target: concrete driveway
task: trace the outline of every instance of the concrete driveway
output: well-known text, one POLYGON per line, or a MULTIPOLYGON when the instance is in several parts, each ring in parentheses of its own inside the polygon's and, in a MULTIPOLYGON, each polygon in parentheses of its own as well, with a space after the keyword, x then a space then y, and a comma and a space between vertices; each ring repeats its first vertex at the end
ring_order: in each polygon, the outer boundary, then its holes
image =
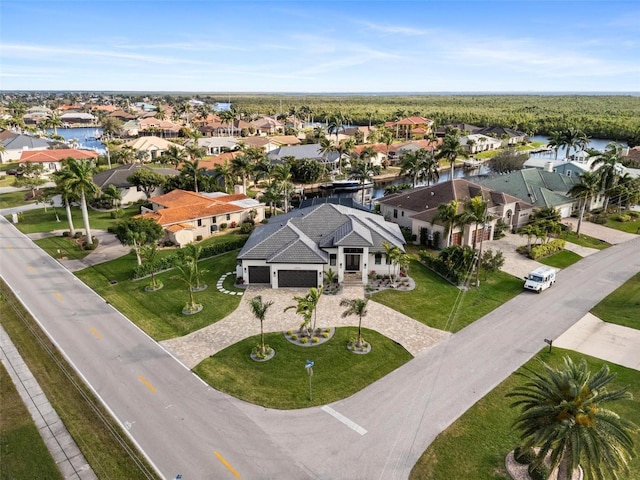
POLYGON ((502 252, 505 260, 504 266, 501 270, 518 278, 523 278, 531 271, 544 265, 522 255, 516 251, 516 248, 523 245, 526 245, 527 241, 526 237, 522 237, 517 234, 506 233, 506 236, 500 239, 485 243, 484 248, 487 249, 498 250, 502 252))

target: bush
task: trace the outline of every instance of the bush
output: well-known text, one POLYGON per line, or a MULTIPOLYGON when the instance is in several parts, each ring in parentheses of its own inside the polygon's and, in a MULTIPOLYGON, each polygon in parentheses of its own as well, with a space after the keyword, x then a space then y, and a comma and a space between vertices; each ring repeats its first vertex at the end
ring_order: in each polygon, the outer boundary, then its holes
POLYGON ((494 239, 498 239, 502 238, 506 235, 505 231, 509 229, 509 226, 501 219, 500 219, 496 222, 494 232, 494 239))
POLYGON ((634 220, 640 217, 640 212, 634 211, 630 211, 626 213, 634 220))
POLYGON ((564 250, 565 246, 565 241, 561 239, 557 239, 547 243, 535 246, 531 248, 529 255, 531 259, 536 260, 536 259, 549 256, 564 250))
POLYGON ((82 238, 82 232, 78 231, 77 231, 74 236, 74 238, 79 239, 81 236, 82 238))
POLYGON ((201 241, 203 239, 202 235, 197 235, 196 237, 196 241, 201 241))
POLYGON ((615 217, 614 217, 616 221, 623 222, 628 222, 632 220, 631 215, 625 214, 620 214, 615 217))
POLYGON ((69 237, 71 235, 70 231, 64 231, 62 234, 63 237, 69 237))
POLYGON ((233 221, 230 224, 230 228, 236 228, 237 226, 237 222, 233 221))
POLYGON ((90 245, 89 243, 85 241, 83 244, 83 249, 86 250, 92 251, 96 249, 98 247, 99 243, 98 239, 96 237, 92 237, 93 242, 90 245))
POLYGON ((311 343, 317 343, 319 342, 319 338, 317 336, 313 336, 311 341, 313 342, 311 343))
POLYGON ((530 464, 534 460, 536 456, 534 451, 532 447, 526 448, 519 446, 514 450, 514 459, 520 464, 530 464))
POLYGON ((591 218, 591 222, 594 223, 601 225, 603 225, 607 223, 607 217, 603 215, 597 215, 599 216, 594 216, 591 218))
POLYGON ((164 241, 163 245, 166 247, 171 247, 175 245, 173 241, 169 240, 165 240, 167 241, 164 241))
POLYGON ((549 468, 545 465, 541 463, 537 465, 531 463, 528 468, 528 472, 532 480, 548 480, 550 473, 549 468))
POLYGON ((432 246, 437 249, 441 248, 440 247, 441 241, 441 235, 442 235, 440 231, 437 230, 433 232, 433 242, 432 246))
POLYGON ((224 231, 228 228, 228 224, 226 223, 221 223, 219 227, 220 231, 224 231))
POLYGON ((407 243, 411 241, 412 239, 412 233, 411 228, 407 227, 400 227, 401 232, 404 238, 407 243))
POLYGON ((298 339, 298 335, 296 334, 292 334, 291 337, 291 339, 295 341, 296 340, 298 339))
POLYGON ((303 337, 300 339, 301 343, 305 344, 308 343, 308 337, 303 337))
POLYGON ((329 333, 325 332, 323 334, 322 332, 322 337, 326 339, 327 338, 329 337, 329 333))
POLYGON ((240 233, 245 234, 249 234, 253 231, 255 227, 253 223, 254 222, 243 222, 240 227, 240 233))

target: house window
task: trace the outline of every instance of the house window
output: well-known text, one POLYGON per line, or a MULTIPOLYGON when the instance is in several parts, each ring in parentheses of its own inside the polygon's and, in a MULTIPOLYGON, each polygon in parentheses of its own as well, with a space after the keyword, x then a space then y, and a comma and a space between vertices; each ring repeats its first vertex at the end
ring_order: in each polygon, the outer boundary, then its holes
POLYGON ((568 177, 571 177, 572 172, 571 170, 567 170, 566 173, 568 177))
POLYGON ((406 212, 402 211, 401 212, 401 216, 404 217, 404 213, 406 212))
POLYGON ((330 258, 329 260, 330 266, 335 266, 337 262, 337 254, 330 254, 330 258))
POLYGON ((200 227, 202 226, 202 219, 198 219, 197 222, 197 226, 200 227))
POLYGON ((385 261, 386 265, 391 265, 391 258, 389 256, 385 256, 385 261))
POLYGON ((217 222, 217 217, 211 217, 211 220, 212 224, 216 224, 217 222))
POLYGON ((226 214, 226 220, 229 221, 230 221, 231 218, 230 214, 226 214))
POLYGON ((380 253, 376 253, 375 255, 375 259, 374 261, 375 265, 380 265, 382 260, 382 254, 380 253))
POLYGON ((394 209, 393 214, 393 218, 398 218, 398 210, 396 209, 394 209))

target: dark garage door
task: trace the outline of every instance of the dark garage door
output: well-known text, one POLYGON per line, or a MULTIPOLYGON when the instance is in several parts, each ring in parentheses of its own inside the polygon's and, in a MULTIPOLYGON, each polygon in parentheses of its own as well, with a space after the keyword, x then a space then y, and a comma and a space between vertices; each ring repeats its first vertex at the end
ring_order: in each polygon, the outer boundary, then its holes
POLYGON ((248 284, 265 283, 270 284, 270 266, 249 266, 248 270, 249 274, 248 284))
POLYGON ((278 273, 278 287, 317 287, 317 271, 289 270, 280 270, 278 273))

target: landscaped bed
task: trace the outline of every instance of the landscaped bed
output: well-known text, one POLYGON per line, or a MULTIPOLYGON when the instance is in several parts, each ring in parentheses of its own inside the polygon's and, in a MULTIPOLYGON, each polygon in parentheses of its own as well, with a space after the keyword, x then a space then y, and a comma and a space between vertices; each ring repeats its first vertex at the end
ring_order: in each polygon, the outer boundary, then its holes
POLYGON ((265 334, 265 343, 275 350, 275 357, 266 362, 255 362, 250 357, 250 352, 259 342, 259 336, 247 338, 221 351, 197 365, 193 371, 214 388, 249 402, 271 408, 292 409, 327 404, 349 396, 398 368, 413 357, 406 350, 395 342, 374 331, 363 328, 363 336, 372 347, 371 351, 365 355, 354 354, 347 349, 347 342, 358 333, 356 327, 337 328, 331 341, 312 347, 294 345, 281 333, 265 334), (313 361, 312 395, 313 401, 309 401, 309 382, 305 364, 308 359, 313 361))

